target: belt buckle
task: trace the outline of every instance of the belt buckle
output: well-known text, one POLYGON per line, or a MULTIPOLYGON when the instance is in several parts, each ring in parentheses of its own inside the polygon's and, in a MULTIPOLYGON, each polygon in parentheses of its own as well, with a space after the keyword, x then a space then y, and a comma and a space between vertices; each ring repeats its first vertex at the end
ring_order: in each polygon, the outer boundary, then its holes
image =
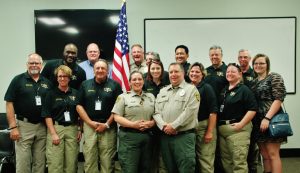
POLYGON ((24 122, 28 123, 30 121, 28 119, 24 117, 23 120, 24 122))
POLYGON ((231 122, 230 124, 231 120, 225 120, 225 124, 227 125, 231 124, 231 122))

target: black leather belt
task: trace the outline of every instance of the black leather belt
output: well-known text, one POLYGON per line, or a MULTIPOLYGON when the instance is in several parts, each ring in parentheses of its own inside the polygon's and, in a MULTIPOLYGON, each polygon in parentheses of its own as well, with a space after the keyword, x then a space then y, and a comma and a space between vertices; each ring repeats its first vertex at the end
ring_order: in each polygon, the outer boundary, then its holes
POLYGON ((55 121, 54 124, 56 125, 60 125, 65 126, 76 125, 74 123, 70 122, 59 122, 55 121))
POLYGON ((190 130, 182 131, 178 131, 176 135, 179 135, 191 133, 195 133, 195 129, 188 129, 190 130))
POLYGON ((140 133, 144 133, 146 134, 153 133, 149 130, 141 131, 136 129, 124 127, 119 127, 120 130, 124 132, 140 133))
POLYGON ((184 131, 179 131, 175 134, 173 135, 169 135, 165 133, 162 131, 160 132, 164 135, 171 136, 183 135, 184 134, 195 133, 196 132, 194 128, 192 129, 191 129, 184 131))
POLYGON ((28 122, 33 124, 37 124, 42 122, 41 121, 31 120, 25 117, 21 116, 17 116, 17 119, 24 122, 28 122))
POLYGON ((219 120, 218 122, 218 126, 225 125, 227 125, 239 122, 239 120, 233 119, 231 120, 219 120))

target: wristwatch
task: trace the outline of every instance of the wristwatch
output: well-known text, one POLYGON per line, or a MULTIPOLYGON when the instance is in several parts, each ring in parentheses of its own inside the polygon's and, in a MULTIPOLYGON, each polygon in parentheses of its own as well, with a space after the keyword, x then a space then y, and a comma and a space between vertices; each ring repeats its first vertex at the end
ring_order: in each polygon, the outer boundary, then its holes
POLYGON ((107 122, 104 124, 108 130, 110 127, 108 123, 107 122))

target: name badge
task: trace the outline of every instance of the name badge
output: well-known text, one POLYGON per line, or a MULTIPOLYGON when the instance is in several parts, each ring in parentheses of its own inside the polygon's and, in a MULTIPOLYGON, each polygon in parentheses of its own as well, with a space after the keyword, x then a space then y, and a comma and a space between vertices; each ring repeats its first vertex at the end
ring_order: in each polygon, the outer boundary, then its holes
POLYGON ((220 111, 222 114, 224 107, 224 105, 222 105, 224 104, 220 105, 220 111))
POLYGON ((70 116, 70 112, 69 111, 65 111, 64 114, 65 122, 67 122, 71 121, 70 116))
POLYGON ((41 101, 41 97, 39 96, 35 96, 36 107, 37 106, 41 106, 42 105, 41 101))
POLYGON ((101 110, 101 101, 99 100, 98 99, 95 103, 95 110, 101 110))

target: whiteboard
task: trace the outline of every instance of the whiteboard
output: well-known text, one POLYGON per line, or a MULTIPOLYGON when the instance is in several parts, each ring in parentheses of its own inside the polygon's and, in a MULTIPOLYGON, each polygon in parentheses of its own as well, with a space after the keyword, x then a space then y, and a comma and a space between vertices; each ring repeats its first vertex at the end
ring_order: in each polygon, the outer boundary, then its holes
POLYGON ((218 45, 222 47, 223 51, 223 60, 226 64, 234 62, 237 63, 238 51, 241 49, 248 49, 253 57, 258 53, 263 53, 269 56, 271 63, 271 72, 276 72, 282 75, 284 79, 286 87, 288 93, 292 94, 296 94, 296 17, 274 17, 270 18, 158 18, 149 18, 144 20, 144 42, 145 52, 150 51, 154 51, 159 53, 166 70, 170 63, 175 61, 175 46, 183 44, 189 48, 189 57, 188 62, 192 63, 196 62, 200 62, 206 67, 211 65, 209 57, 209 48, 214 45, 218 45))

